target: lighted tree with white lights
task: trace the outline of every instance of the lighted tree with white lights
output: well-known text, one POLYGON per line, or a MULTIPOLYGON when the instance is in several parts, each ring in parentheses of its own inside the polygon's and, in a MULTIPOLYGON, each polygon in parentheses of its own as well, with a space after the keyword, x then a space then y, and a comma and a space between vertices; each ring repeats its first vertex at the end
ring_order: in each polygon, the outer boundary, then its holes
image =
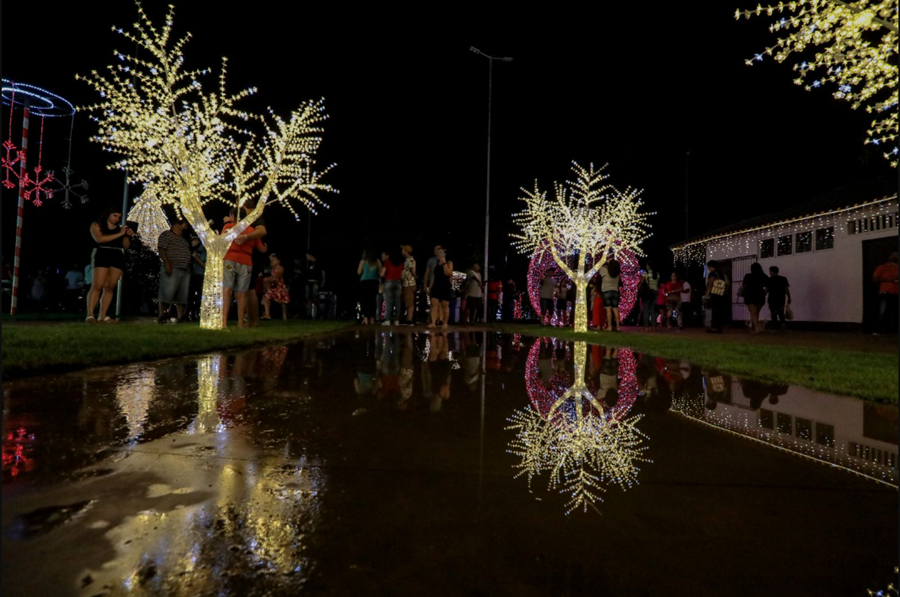
POLYGON ((809 90, 829 84, 837 89, 832 92, 835 98, 850 102, 852 109, 863 108, 875 117, 867 133, 866 143, 882 147, 884 157, 897 167, 898 95, 898 0, 844 2, 837 0, 796 0, 768 6, 759 5, 753 10, 736 10, 735 19, 764 15, 777 18, 769 30, 779 36, 775 44, 745 62, 749 65, 762 61, 765 55, 783 63, 792 53, 798 56, 793 68, 798 74, 794 82, 809 90), (815 54, 808 52, 815 47, 815 54))
POLYGON ((173 7, 169 8, 164 26, 156 27, 138 2, 139 18, 131 31, 112 28, 129 42, 125 45, 139 48, 141 56, 114 51, 117 61, 102 74, 93 70, 89 76, 78 76, 98 92, 101 100, 85 108, 99 125, 99 133, 91 139, 121 158, 108 167, 125 171, 129 182, 144 184, 144 208, 149 214, 153 206, 171 205, 187 219, 208 251, 201 309, 201 328, 220 330, 223 326, 223 258, 233 240, 261 215, 267 205, 279 203, 299 219, 292 199, 315 215, 317 207, 328 207, 321 195, 334 189, 321 181, 331 166, 317 172, 314 159, 320 146, 323 121, 327 118, 322 100, 304 102, 286 118, 279 117, 270 109, 261 114, 239 109, 238 103, 257 91, 253 87, 233 93, 226 92, 226 64, 224 57, 215 90, 207 91, 200 79, 211 70, 185 70, 183 49, 191 34, 176 40, 173 36, 173 7), (245 203, 253 208, 224 235, 212 229, 203 209, 215 199, 238 208, 245 203))
POLYGON ((576 180, 554 184, 555 191, 552 199, 536 183, 533 191, 522 190, 526 195, 519 199, 525 202, 524 210, 514 215, 514 221, 521 229, 521 233, 512 235, 519 252, 539 256, 549 252, 557 266, 572 280, 576 287, 575 316, 575 331, 587 332, 587 287, 591 280, 610 259, 618 258, 626 249, 635 255, 641 255, 640 243, 650 237, 647 216, 653 214, 642 212, 643 204, 640 190, 629 187, 622 191, 605 182, 608 177, 604 172, 606 165, 596 170, 592 163, 586 169, 573 161, 572 168, 576 180), (570 258, 577 264, 570 268, 570 258))

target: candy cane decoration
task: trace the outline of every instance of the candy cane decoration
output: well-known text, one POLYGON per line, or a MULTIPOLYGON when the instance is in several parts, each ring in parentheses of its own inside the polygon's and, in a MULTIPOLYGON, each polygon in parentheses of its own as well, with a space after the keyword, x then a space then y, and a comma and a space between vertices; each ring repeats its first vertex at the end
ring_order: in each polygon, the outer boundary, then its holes
MULTIPOLYGON (((30 111, 27 105, 24 108, 23 120, 22 145, 20 164, 20 179, 17 210, 17 221, 14 264, 12 293, 11 310, 11 315, 16 315, 17 309, 21 255, 22 234, 25 196, 26 159, 28 143, 28 132, 30 111)), ((11 112, 14 106, 10 106, 11 112)))

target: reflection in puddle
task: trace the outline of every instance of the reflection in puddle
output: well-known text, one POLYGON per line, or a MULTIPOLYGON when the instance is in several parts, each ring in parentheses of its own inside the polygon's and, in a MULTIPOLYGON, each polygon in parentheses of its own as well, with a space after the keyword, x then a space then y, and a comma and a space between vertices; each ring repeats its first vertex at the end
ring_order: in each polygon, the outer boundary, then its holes
POLYGON ((892 487, 898 487, 897 407, 863 402, 859 400, 816 392, 803 388, 736 378, 716 372, 704 372, 702 392, 681 392, 673 397, 672 410, 687 419, 808 459, 853 473, 892 487))
POLYGON ((634 356, 631 350, 608 349, 602 365, 598 363, 601 347, 595 347, 597 358, 592 359, 592 368, 600 384, 588 383, 587 343, 575 342, 572 350, 574 373, 570 379, 566 365, 570 345, 546 340, 535 340, 526 363, 526 385, 531 405, 513 412, 508 429, 516 432, 516 438, 509 443, 510 451, 522 460, 515 466, 520 472, 515 476, 527 475, 529 488, 533 479, 543 473, 549 473, 549 487, 570 496, 567 513, 579 507, 586 511, 588 506, 600 501, 606 485, 615 484, 624 490, 637 483, 638 463, 650 461, 642 455, 648 448, 641 443, 648 437, 635 428, 642 415, 628 416, 637 394, 634 356))

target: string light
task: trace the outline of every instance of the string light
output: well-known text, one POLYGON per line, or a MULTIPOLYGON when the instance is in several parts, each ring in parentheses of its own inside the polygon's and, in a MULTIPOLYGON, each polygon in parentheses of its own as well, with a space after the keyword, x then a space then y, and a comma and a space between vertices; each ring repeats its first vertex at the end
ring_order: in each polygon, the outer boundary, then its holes
POLYGON ((262 214, 265 205, 276 203, 286 207, 297 220, 300 214, 290 200, 297 201, 313 215, 319 207, 329 208, 320 195, 336 190, 322 181, 333 165, 317 171, 315 158, 321 143, 322 123, 327 119, 323 100, 304 102, 286 118, 279 117, 270 109, 260 115, 237 108, 238 102, 258 91, 252 87, 233 93, 226 92, 227 59, 223 59, 216 91, 205 91, 200 79, 209 69, 185 71, 182 51, 191 34, 172 42, 174 8, 170 6, 165 25, 157 29, 138 3, 139 18, 132 31, 112 29, 141 49, 145 59, 115 51, 116 63, 107 67, 105 75, 93 70, 89 76, 76 76, 99 92, 100 102, 81 109, 93 114, 99 130, 91 139, 121 158, 107 167, 125 171, 129 182, 144 184, 144 198, 151 197, 161 205, 170 204, 188 220, 208 252, 201 303, 201 329, 222 329, 223 323, 222 281, 224 256, 234 239, 262 214), (214 232, 202 210, 212 200, 220 200, 238 209, 244 203, 255 206, 226 235, 214 232))
POLYGON ((724 259, 752 254, 757 254, 760 240, 811 232, 823 228, 834 228, 834 235, 846 233, 847 222, 890 215, 897 221, 897 194, 889 197, 884 197, 870 202, 816 214, 811 214, 758 226, 704 237, 671 247, 676 262, 685 264, 702 263, 711 258, 724 259))
POLYGON ((533 192, 524 190, 525 210, 514 215, 514 221, 521 229, 521 233, 512 235, 516 240, 514 244, 520 252, 539 257, 549 252, 557 266, 575 283, 576 290, 574 330, 580 332, 587 331, 587 285, 609 259, 619 259, 626 249, 634 255, 642 255, 639 244, 650 237, 647 216, 654 214, 642 212, 643 202, 640 191, 629 187, 623 192, 604 182, 609 176, 603 173, 607 165, 595 170, 592 163, 586 169, 573 161, 571 170, 575 173, 575 179, 564 184, 554 183, 555 197, 549 201, 546 192, 541 191, 536 181, 533 192), (569 256, 577 259, 576 267, 570 267, 567 262, 569 256), (589 256, 595 256, 593 264, 588 264, 589 256))
POLYGON ((615 484, 624 490, 637 483, 638 463, 651 461, 643 455, 647 448, 640 444, 648 438, 634 426, 643 416, 627 416, 637 396, 636 363, 632 350, 619 351, 619 400, 613 408, 607 408, 586 381, 587 344, 579 341, 574 344, 574 381, 568 388, 568 374, 555 374, 547 387, 540 381, 539 356, 541 344, 548 339, 538 339, 533 345, 526 362, 526 380, 531 406, 515 411, 507 421, 511 424, 505 429, 517 432, 509 446, 509 452, 520 457, 515 478, 526 474, 530 488, 533 478, 549 471, 549 487, 570 496, 567 506, 567 514, 580 507, 586 512, 588 505, 602 501, 601 493, 606 491, 605 484, 615 484))
POLYGON ((770 32, 779 35, 775 45, 747 60, 748 66, 762 61, 765 55, 783 63, 792 53, 802 53, 814 46, 818 50, 809 60, 796 63, 793 68, 798 74, 794 82, 809 90, 831 83, 837 90, 833 92, 834 98, 849 101, 853 110, 862 107, 875 117, 870 126, 865 143, 879 146, 894 143, 883 155, 895 169, 898 164, 897 134, 898 122, 898 68, 897 64, 898 26, 898 0, 859 0, 853 3, 830 0, 794 0, 764 7, 759 4, 755 10, 736 11, 735 18, 780 14, 785 14, 770 26, 770 32))
POLYGON ((137 199, 135 204, 128 213, 126 220, 136 222, 137 224, 138 235, 145 246, 158 253, 158 238, 165 231, 170 229, 171 225, 163 209, 160 201, 155 197, 146 193, 137 199))

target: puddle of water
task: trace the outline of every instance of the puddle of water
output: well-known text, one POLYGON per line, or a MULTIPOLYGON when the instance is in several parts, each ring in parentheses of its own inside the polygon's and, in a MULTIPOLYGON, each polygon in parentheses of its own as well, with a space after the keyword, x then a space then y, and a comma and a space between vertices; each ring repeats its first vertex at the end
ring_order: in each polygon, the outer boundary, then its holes
POLYGON ((434 592, 435 584, 466 595, 500 585, 520 595, 595 592, 615 594, 777 594, 772 586, 797 594, 860 593, 890 571, 897 558, 897 408, 729 376, 681 361, 588 344, 477 333, 404 334, 367 330, 317 342, 25 379, 3 385, 3 573, 13 594, 97 595, 294 594, 300 589, 334 594, 434 592), (745 563, 765 551, 768 566, 748 579, 745 563), (599 565, 565 555, 599 550, 606 554, 599 565), (709 561, 709 553, 730 553, 729 559, 709 561), (41 554, 41 574, 35 574, 35 554, 41 554))

